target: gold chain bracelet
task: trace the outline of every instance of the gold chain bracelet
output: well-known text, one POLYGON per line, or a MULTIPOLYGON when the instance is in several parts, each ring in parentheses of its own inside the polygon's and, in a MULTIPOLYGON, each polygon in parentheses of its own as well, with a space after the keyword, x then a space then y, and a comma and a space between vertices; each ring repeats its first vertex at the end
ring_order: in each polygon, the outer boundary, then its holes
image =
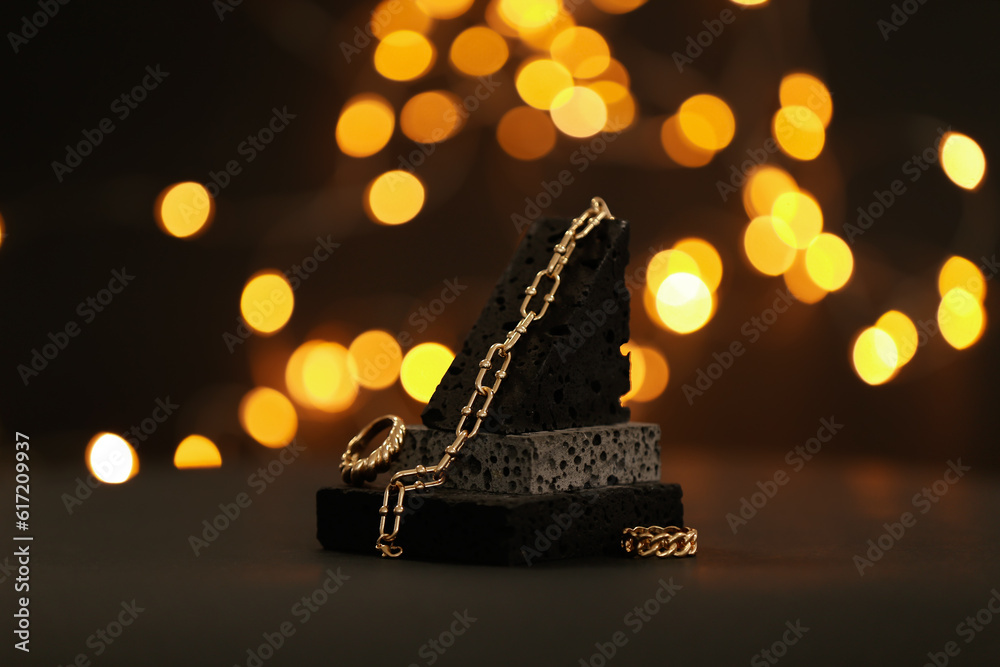
POLYGON ((613 218, 605 202, 600 198, 593 198, 587 210, 574 219, 562 238, 554 247, 552 256, 545 269, 538 271, 530 285, 524 290, 525 296, 520 308, 521 321, 507 335, 504 342, 493 344, 479 365, 479 372, 469 401, 461 410, 461 417, 455 430, 456 438, 445 450, 442 458, 435 466, 420 466, 395 473, 387 484, 381 508, 379 526, 380 534, 375 547, 382 552, 383 557, 399 557, 403 549, 394 543, 397 538, 404 509, 404 496, 407 491, 431 488, 443 484, 446 479, 446 472, 465 444, 476 436, 484 419, 488 416, 490 406, 507 373, 512 357, 512 349, 533 322, 543 319, 561 284, 560 275, 580 240, 587 236, 601 221, 613 218), (539 291, 539 285, 544 278, 552 282, 542 299, 542 304, 537 311, 529 308, 532 299, 539 291), (394 511, 395 517, 391 532, 386 530, 386 519, 389 513, 390 495, 394 488, 398 491, 394 511), (486 373, 493 368, 495 356, 501 359, 500 368, 494 371, 493 385, 483 385, 486 373), (465 426, 467 418, 474 413, 476 420, 470 431, 465 426), (480 407, 474 410, 473 406, 481 396, 483 400, 480 407), (408 478, 417 478, 409 484, 403 482, 408 478), (424 476, 432 477, 425 481, 424 476))

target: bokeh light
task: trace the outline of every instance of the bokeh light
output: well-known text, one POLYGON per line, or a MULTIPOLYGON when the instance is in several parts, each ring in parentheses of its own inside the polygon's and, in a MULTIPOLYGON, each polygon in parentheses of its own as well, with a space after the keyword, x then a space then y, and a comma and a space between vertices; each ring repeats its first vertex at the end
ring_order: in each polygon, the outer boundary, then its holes
POLYGON ((382 0, 372 12, 373 19, 370 24, 374 36, 380 40, 390 33, 402 30, 409 30, 424 34, 428 33, 434 22, 428 14, 419 7, 416 0, 382 0))
POLYGON ((630 341, 621 346, 621 353, 629 356, 630 369, 629 373, 630 385, 629 390, 621 396, 620 402, 623 405, 630 401, 639 391, 645 380, 645 360, 641 347, 630 341))
POLYGON ((813 111, 807 107, 799 105, 784 106, 775 114, 772 125, 773 136, 782 151, 787 155, 795 159, 804 161, 811 160, 819 156, 825 144, 825 128, 819 116, 813 111))
POLYGON ((517 106, 507 111, 499 121, 497 129, 497 141, 505 152, 515 158, 526 161, 535 160, 545 156, 555 147, 557 136, 556 130, 548 114, 528 106, 517 106))
POLYGON ((735 118, 729 106, 721 99, 713 95, 699 94, 684 101, 679 108, 677 115, 680 130, 690 143, 703 150, 710 151, 718 151, 729 145, 735 133, 735 118))
POLYGON ((562 10, 562 3, 558 0, 500 0, 498 11, 504 21, 520 31, 525 30, 536 30, 554 22, 562 10))
POLYGON ((783 193, 777 197, 772 207, 771 214, 773 219, 783 221, 785 225, 775 225, 775 230, 783 242, 795 249, 805 249, 823 230, 823 214, 818 202, 810 195, 803 191, 783 193))
POLYGON ((259 443, 270 448, 279 448, 287 445, 294 439, 298 426, 298 421, 294 406, 284 394, 270 387, 257 387, 245 394, 240 403, 238 411, 240 423, 246 433, 259 443))
POLYGON ((880 385, 890 380, 896 372, 898 361, 898 353, 895 342, 888 333, 877 327, 871 327, 862 331, 855 340, 852 351, 852 359, 854 370, 861 379, 871 385, 880 385))
POLYGON ((669 369, 666 358, 656 349, 648 346, 639 346, 638 350, 643 360, 643 375, 640 385, 631 397, 631 402, 647 402, 658 398, 666 389, 669 379, 669 369))
MULTIPOLYGON (((214 200, 204 186, 195 182, 181 182, 165 188, 158 197, 154 209, 157 222, 160 228, 167 233, 178 238, 190 238, 206 230, 214 215, 214 200)), ((0 224, 0 235, 2 235, 2 224, 0 224)))
POLYGON ((486 26, 473 26, 463 31, 453 40, 450 51, 449 58, 452 65, 457 71, 470 76, 487 76, 496 72, 505 64, 509 55, 509 49, 505 40, 500 34, 486 26))
POLYGON ((437 343, 421 343, 409 350, 403 359, 400 371, 400 379, 405 392, 420 403, 427 403, 454 359, 454 353, 445 346, 437 343))
POLYGON ((715 151, 703 149, 692 143, 681 131, 677 115, 672 115, 662 123, 660 136, 662 145, 667 155, 680 166, 692 168, 700 167, 709 163, 715 155, 715 151))
POLYGON ((821 286, 817 285, 810 275, 806 263, 806 251, 798 250, 791 265, 782 275, 787 288, 798 301, 808 304, 814 304, 823 299, 829 292, 821 286))
POLYGON ((767 4, 768 0, 730 0, 735 4, 748 7, 763 6, 767 4))
POLYGON ((813 111, 820 120, 824 128, 828 126, 832 118, 833 112, 832 96, 824 83, 815 76, 801 72, 797 72, 785 76, 782 80, 779 89, 780 102, 782 107, 797 106, 805 107, 813 111))
POLYGON ((798 187, 794 178, 784 170, 778 167, 766 165, 755 169, 748 176, 743 191, 743 204, 748 216, 752 218, 764 215, 771 215, 775 201, 782 195, 787 193, 798 192, 798 187))
POLYGON ((697 261, 692 256, 681 250, 675 248, 658 252, 652 257, 647 265, 646 280, 646 289, 655 295, 666 278, 677 273, 688 273, 701 277, 701 269, 697 261))
POLYGON ((461 127, 460 100, 451 92, 436 90, 419 93, 407 101, 400 113, 400 126, 403 133, 412 140, 419 143, 430 144, 446 140, 456 134, 461 127))
POLYGON ((94 436, 90 441, 85 451, 85 458, 88 468, 95 478, 102 482, 110 484, 120 484, 134 477, 138 470, 138 458, 135 451, 127 441, 117 434, 102 432, 94 436))
POLYGON ((372 94, 362 94, 352 98, 345 103, 337 123, 335 133, 336 142, 341 151, 352 157, 365 157, 375 154, 388 144, 393 132, 395 119, 392 107, 385 98, 372 94))
POLYGON ((648 0, 591 0, 594 6, 604 12, 612 14, 623 14, 632 11, 645 4, 648 0))
POLYGON ((392 170, 379 176, 370 183, 365 194, 366 212, 373 221, 381 224, 392 225, 403 224, 413 219, 422 209, 425 198, 424 187, 418 178, 405 170, 392 170))
POLYGON ((348 348, 348 368, 353 379, 360 385, 369 389, 383 389, 393 384, 398 377, 403 356, 401 348, 395 337, 383 330, 371 330, 362 333, 354 339, 348 348))
MULTIPOLYGON (((787 227, 783 221, 774 219, 770 216, 764 215, 752 219, 745 229, 743 237, 743 246, 747 259, 756 270, 766 275, 773 276, 780 275, 790 268, 795 258, 795 250, 786 244, 779 235, 777 227, 787 227)), ((786 235, 791 232, 782 232, 786 235)))
POLYGON ((550 51, 552 59, 566 66, 574 78, 594 78, 606 70, 610 63, 610 49, 603 36, 595 30, 585 27, 570 27, 560 32, 551 42, 550 51))
POLYGON ((961 287, 955 287, 947 292, 942 298, 937 314, 937 319, 942 335, 949 345, 959 350, 966 349, 978 341, 985 329, 985 314, 982 304, 973 294, 961 287))
POLYGON ((805 264, 809 276, 816 285, 827 291, 836 291, 845 285, 852 276, 854 264, 854 258, 849 246, 840 237, 827 233, 822 233, 815 237, 808 247, 805 254, 805 264))
POLYGON ((546 111, 550 109, 557 95, 564 90, 573 87, 574 82, 572 76, 566 67, 550 59, 539 58, 531 61, 521 67, 516 76, 516 88, 522 99, 530 106, 546 111))
POLYGON ((179 469, 214 468, 220 467, 222 463, 222 457, 216 445, 209 439, 201 435, 193 434, 183 439, 176 448, 173 459, 174 466, 179 469))
POLYGON ((608 120, 607 107, 599 94, 588 88, 580 86, 574 86, 560 91, 553 100, 550 112, 553 122, 558 129, 569 136, 583 138, 595 135, 604 128, 608 120))
POLYGON ((416 0, 419 7, 431 17, 441 19, 451 19, 463 15, 472 5, 475 0, 416 0))
POLYGON ((574 27, 576 24, 571 14, 564 9, 560 8, 554 19, 537 28, 524 28, 516 29, 517 35, 521 42, 532 49, 541 52, 549 51, 555 37, 565 30, 574 27))
POLYGON ((409 81, 424 75, 434 64, 436 53, 433 44, 420 33, 410 30, 399 30, 386 35, 376 48, 374 55, 374 64, 376 69, 382 76, 395 81, 409 81))
POLYGON ((271 334, 281 329, 289 321, 294 309, 294 295, 291 287, 284 275, 276 270, 264 270, 251 277, 244 286, 240 302, 241 315, 248 326, 258 333, 271 334))
POLYGON ((940 159, 942 167, 949 179, 962 188, 970 190, 975 189, 983 179, 986 169, 986 158, 981 148, 976 141, 966 135, 954 132, 948 132, 942 138, 940 148, 940 159))
POLYGON ((702 328, 712 316, 713 308, 713 298, 705 283, 696 275, 689 273, 676 273, 667 277, 660 286, 656 295, 656 309, 662 323, 675 333, 686 334, 702 328))
POLYGON ((715 247, 703 239, 695 238, 687 238, 679 241, 673 246, 673 250, 684 253, 692 258, 698 267, 698 275, 711 292, 715 292, 721 282, 723 271, 722 261, 715 247))
POLYGON ((942 297, 955 288, 962 288, 971 294, 981 302, 986 298, 986 280, 979 267, 967 259, 959 256, 952 256, 943 264, 938 277, 938 292, 942 297))
POLYGON ((607 119, 603 130, 611 132, 619 132, 627 128, 633 123, 636 113, 636 102, 626 87, 617 82, 608 80, 601 80, 590 83, 585 86, 597 93, 605 103, 607 119))
POLYGON ((319 340, 312 340, 302 344, 291 354, 285 369, 285 382, 289 393, 296 402, 305 407, 332 413, 344 411, 354 403, 358 394, 358 385, 350 369, 348 350, 338 343, 319 340))
POLYGON ((897 367, 901 367, 910 361, 915 356, 919 342, 919 337, 917 329, 912 320, 902 312, 892 309, 881 316, 875 326, 890 335, 896 345, 898 356, 897 367))

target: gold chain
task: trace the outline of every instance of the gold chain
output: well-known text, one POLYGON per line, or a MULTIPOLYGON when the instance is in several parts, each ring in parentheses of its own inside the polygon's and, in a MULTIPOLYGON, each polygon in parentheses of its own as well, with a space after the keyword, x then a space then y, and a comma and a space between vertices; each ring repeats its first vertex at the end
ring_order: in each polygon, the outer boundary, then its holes
POLYGON ((666 527, 652 526, 648 527, 639 526, 624 529, 623 534, 622 545, 626 553, 645 557, 654 555, 661 558, 670 556, 679 557, 694 555, 698 547, 697 542, 698 532, 695 528, 671 526, 666 527))
POLYGON ((380 519, 379 526, 380 534, 375 547, 382 552, 383 557, 399 557, 403 549, 394 543, 398 535, 404 508, 404 496, 407 491, 428 489, 443 484, 446 479, 446 472, 465 444, 476 436, 484 419, 488 416, 490 406, 505 377, 512 358, 512 349, 531 324, 542 319, 553 302, 561 283, 560 275, 580 240, 587 236, 603 219, 614 219, 602 198, 593 198, 587 210, 573 221, 559 243, 554 246, 552 257, 545 268, 537 272, 531 284, 524 290, 525 296, 520 308, 521 321, 507 335, 504 342, 493 344, 479 365, 479 372, 469 401, 461 410, 461 416, 455 431, 456 436, 452 444, 446 447, 442 459, 434 466, 420 466, 395 473, 386 487, 382 506, 379 510, 380 519), (528 308, 543 279, 551 280, 551 285, 543 296, 541 306, 537 311, 528 308), (395 515, 392 531, 386 532, 386 519, 389 513, 390 494, 394 488, 398 493, 393 511, 395 515), (499 369, 494 371, 492 386, 483 384, 486 373, 491 370, 496 356, 502 360, 499 369), (465 427, 467 418, 474 413, 476 420, 470 431, 465 427), (481 404, 475 411, 473 407, 479 397, 484 397, 481 404), (403 483, 406 478, 415 478, 410 484, 403 483))

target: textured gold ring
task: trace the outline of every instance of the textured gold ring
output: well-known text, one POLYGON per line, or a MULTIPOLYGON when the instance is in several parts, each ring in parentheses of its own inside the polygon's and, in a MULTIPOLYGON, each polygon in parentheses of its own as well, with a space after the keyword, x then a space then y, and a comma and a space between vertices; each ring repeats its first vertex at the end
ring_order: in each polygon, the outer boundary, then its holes
POLYGON ((374 420, 364 427, 349 443, 341 458, 340 469, 345 483, 357 485, 373 480, 378 474, 387 470, 400 451, 405 433, 405 426, 401 418, 395 415, 385 415, 374 420), (361 453, 375 434, 387 427, 389 428, 388 434, 382 443, 366 457, 362 458, 361 453))
POLYGON ((692 556, 696 554, 698 547, 697 541, 698 533, 696 529, 688 527, 681 528, 674 526, 661 527, 657 526, 637 527, 623 529, 622 546, 626 553, 643 557, 654 556, 662 558, 671 556, 676 557, 692 556))

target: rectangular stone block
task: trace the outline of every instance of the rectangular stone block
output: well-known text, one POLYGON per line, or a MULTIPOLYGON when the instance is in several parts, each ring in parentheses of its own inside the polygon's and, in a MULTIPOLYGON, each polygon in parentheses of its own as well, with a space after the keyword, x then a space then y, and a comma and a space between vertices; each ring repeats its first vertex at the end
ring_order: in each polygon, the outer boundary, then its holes
MULTIPOLYGON (((499 435, 482 431, 461 449, 461 456, 450 467, 445 488, 495 493, 540 494, 602 487, 612 485, 660 481, 660 428, 658 424, 628 423, 508 435, 499 435)), ((454 433, 415 425, 408 427, 399 458, 393 465, 392 471, 412 468, 418 465, 434 465, 442 458, 445 449, 454 439, 454 433)))
MULTIPOLYGON (((684 526, 681 488, 678 484, 643 482, 576 491, 528 495, 469 492, 437 488, 421 492, 406 493, 403 520, 396 544, 403 549, 402 559, 509 565, 531 565, 541 561, 580 557, 624 555, 621 545, 622 530, 639 525, 684 526)), ((317 538, 325 549, 381 556, 374 546, 378 537, 378 511, 383 499, 383 488, 321 488, 317 493, 317 538)))

